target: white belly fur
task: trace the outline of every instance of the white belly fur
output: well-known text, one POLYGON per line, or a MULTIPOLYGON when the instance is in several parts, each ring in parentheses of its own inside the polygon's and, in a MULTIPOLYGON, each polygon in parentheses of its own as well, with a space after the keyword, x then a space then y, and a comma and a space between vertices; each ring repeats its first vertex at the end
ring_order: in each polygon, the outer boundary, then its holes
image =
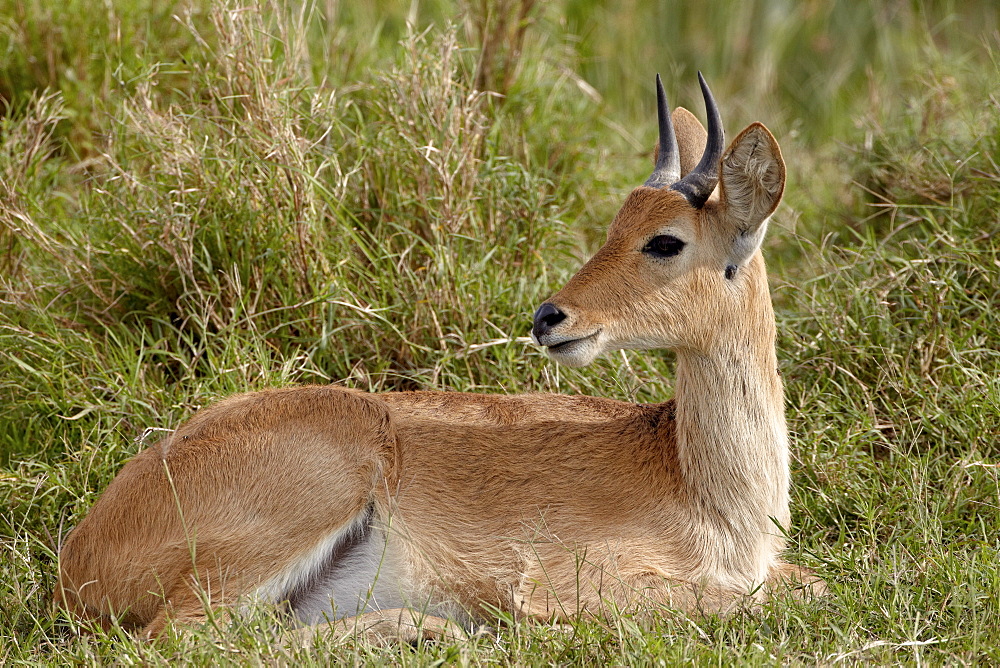
POLYGON ((321 540, 316 546, 300 556, 287 568, 260 587, 255 594, 255 599, 277 604, 287 601, 296 619, 303 625, 314 625, 369 612, 407 607, 429 614, 452 618, 467 626, 470 617, 452 605, 435 605, 430 595, 417 594, 408 586, 404 565, 391 544, 387 544, 384 528, 374 525, 371 509, 366 509, 350 523, 321 540))

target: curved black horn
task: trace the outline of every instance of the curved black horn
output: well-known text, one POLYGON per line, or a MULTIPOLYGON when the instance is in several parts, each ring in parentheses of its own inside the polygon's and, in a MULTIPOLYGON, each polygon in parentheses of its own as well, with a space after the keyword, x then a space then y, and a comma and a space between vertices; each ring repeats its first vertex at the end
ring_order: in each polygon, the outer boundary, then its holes
POLYGON ((652 174, 643 185, 659 189, 676 183, 680 177, 680 160, 675 133, 673 128, 670 114, 660 76, 658 73, 656 77, 657 97, 657 108, 659 131, 659 154, 652 174))
POLYGON ((705 102, 708 125, 707 131, 708 135, 705 149, 702 157, 697 166, 682 179, 673 184, 671 188, 683 194, 692 206, 700 209, 716 187, 719 179, 718 172, 719 162, 725 147, 724 131, 719 111, 709 88, 700 71, 698 75, 705 102))

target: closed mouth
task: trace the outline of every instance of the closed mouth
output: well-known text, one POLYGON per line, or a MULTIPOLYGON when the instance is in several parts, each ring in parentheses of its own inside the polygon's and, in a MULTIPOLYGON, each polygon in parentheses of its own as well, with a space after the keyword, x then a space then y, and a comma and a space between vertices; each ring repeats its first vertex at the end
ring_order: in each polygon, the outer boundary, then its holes
POLYGON ((588 336, 568 340, 546 346, 549 352, 563 352, 570 348, 575 344, 577 344, 595 339, 603 330, 599 329, 588 336))

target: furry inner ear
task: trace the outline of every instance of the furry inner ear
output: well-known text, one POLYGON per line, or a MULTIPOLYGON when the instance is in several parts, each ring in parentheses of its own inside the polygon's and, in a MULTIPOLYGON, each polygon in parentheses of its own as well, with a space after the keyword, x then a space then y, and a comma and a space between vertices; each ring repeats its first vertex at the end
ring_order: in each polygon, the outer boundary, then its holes
POLYGON ((720 161, 720 200, 726 224, 734 235, 730 259, 734 264, 741 265, 759 248, 766 230, 766 222, 781 200, 785 182, 785 168, 777 142, 765 126, 759 123, 754 123, 746 128, 732 143, 720 161))

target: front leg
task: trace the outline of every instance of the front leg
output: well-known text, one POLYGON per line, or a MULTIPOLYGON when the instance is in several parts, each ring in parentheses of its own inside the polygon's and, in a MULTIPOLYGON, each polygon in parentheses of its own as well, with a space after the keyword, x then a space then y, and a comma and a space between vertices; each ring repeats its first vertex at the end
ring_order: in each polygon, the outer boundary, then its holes
POLYGON ((825 596, 827 592, 826 583, 812 570, 806 567, 788 563, 777 563, 769 573, 765 589, 768 595, 775 596, 786 594, 795 599, 806 600, 811 598, 825 596))
POLYGON ((569 620, 580 616, 609 617, 623 613, 644 613, 668 609, 705 614, 729 612, 738 604, 748 593, 670 578, 655 569, 638 564, 623 566, 624 558, 592 560, 585 557, 531 560, 514 595, 513 610, 516 615, 548 622, 569 620))
POLYGON ((808 568, 780 562, 772 569, 764 586, 755 591, 715 586, 670 578, 649 568, 636 567, 627 569, 621 566, 622 558, 596 563, 580 557, 573 560, 530 561, 512 603, 516 615, 548 622, 568 620, 579 616, 606 617, 622 613, 644 614, 667 610, 701 614, 727 614, 741 605, 760 603, 763 598, 785 595, 801 600, 824 595, 826 591, 825 583, 808 568))

